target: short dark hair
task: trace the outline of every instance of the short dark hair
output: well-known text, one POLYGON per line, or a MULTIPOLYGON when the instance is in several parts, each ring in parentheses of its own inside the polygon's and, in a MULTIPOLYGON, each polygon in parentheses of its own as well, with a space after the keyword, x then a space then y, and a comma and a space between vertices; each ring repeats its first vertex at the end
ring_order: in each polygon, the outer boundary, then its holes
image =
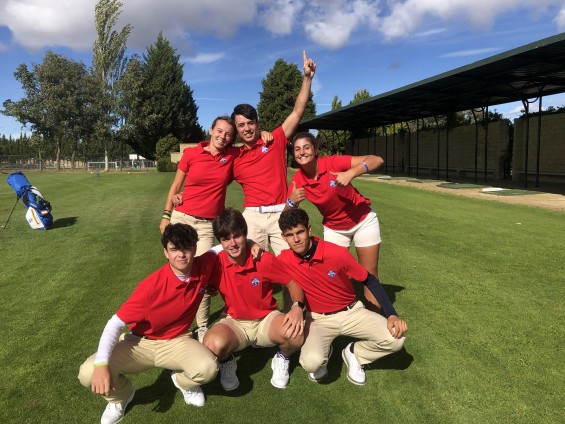
POLYGON ((312 134, 309 132, 299 132, 293 137, 291 142, 290 143, 291 147, 294 147, 295 142, 300 139, 305 139, 309 140, 314 147, 314 148, 318 149, 319 147, 319 142, 317 138, 312 134))
POLYGON ((280 228, 282 232, 293 229, 294 228, 301 224, 307 228, 309 225, 309 217, 305 210, 298 208, 292 208, 286 210, 281 213, 278 223, 280 228))
POLYGON ((164 231, 161 238, 161 242, 164 248, 167 248, 170 242, 176 249, 185 250, 196 249, 197 243, 199 239, 196 230, 188 224, 178 223, 173 224, 169 224, 164 231))
POLYGON ((248 119, 255 120, 253 121, 258 121, 258 115, 257 111, 254 107, 249 104, 239 104, 235 106, 233 111, 231 115, 231 120, 235 122, 235 119, 236 115, 241 115, 248 119))
POLYGON ((212 123, 211 128, 213 129, 216 125, 218 121, 224 121, 228 123, 232 128, 235 134, 236 130, 235 124, 233 120, 233 119, 226 115, 224 115, 216 117, 212 123))
POLYGON ((219 240, 226 238, 232 235, 236 236, 243 235, 247 238, 248 228, 245 219, 240 211, 231 208, 227 208, 215 217, 212 224, 213 228, 214 236, 219 240))

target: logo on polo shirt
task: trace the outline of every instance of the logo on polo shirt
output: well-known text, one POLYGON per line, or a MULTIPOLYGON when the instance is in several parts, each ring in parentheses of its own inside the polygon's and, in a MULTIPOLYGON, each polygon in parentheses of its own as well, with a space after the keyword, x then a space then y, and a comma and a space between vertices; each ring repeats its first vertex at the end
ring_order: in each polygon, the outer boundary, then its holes
POLYGON ((329 184, 331 188, 332 187, 336 187, 337 185, 337 184, 336 180, 330 180, 329 184))
POLYGON ((331 271, 328 271, 328 275, 331 279, 332 278, 336 276, 336 274, 333 270, 329 270, 331 271))
POLYGON ((260 284, 260 280, 256 277, 252 279, 251 284, 253 286, 258 286, 260 284))
POLYGON ((223 163, 225 163, 227 160, 227 158, 223 157, 219 160, 219 161, 223 163))
POLYGON ((269 149, 268 148, 267 146, 263 146, 261 149, 262 154, 263 153, 267 153, 269 149))

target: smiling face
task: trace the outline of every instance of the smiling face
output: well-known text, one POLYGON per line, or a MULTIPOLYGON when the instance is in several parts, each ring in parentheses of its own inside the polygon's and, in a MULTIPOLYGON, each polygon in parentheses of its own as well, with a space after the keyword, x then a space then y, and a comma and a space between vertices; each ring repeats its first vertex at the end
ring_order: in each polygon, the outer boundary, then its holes
POLYGON ((310 237, 311 233, 311 226, 309 225, 307 227, 302 224, 299 224, 291 229, 284 230, 282 233, 283 238, 284 238, 293 252, 301 256, 305 255, 311 247, 311 241, 310 237))
POLYGON ((316 161, 317 155, 317 149, 308 138, 299 138, 294 141, 293 148, 294 157, 296 162, 302 167, 312 163, 316 161))
POLYGON ((220 152, 231 143, 235 135, 234 132, 234 127, 227 121, 222 119, 218 119, 215 124, 210 130, 210 145, 215 151, 220 152))
POLYGON ((259 131, 259 126, 257 121, 252 119, 247 118, 242 115, 235 115, 234 120, 236 127, 237 133, 241 139, 244 144, 248 146, 252 145, 259 140, 260 136, 259 131))
POLYGON ((245 234, 231 234, 225 237, 220 237, 219 240, 224 250, 230 259, 234 262, 240 265, 245 264, 247 257, 246 246, 247 242, 245 234))
POLYGON ((189 249, 178 249, 175 245, 168 241, 167 247, 164 249, 164 253, 174 273, 178 275, 186 275, 190 272, 195 255, 196 247, 189 249))

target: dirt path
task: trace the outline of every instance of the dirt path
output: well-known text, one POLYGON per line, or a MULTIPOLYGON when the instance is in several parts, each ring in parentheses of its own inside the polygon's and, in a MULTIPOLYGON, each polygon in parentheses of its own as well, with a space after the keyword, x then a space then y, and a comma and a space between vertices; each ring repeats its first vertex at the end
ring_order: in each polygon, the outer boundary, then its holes
POLYGON ((542 208, 555 211, 565 211, 565 195, 549 193, 530 194, 522 195, 499 195, 482 192, 482 188, 452 188, 440 187, 439 185, 446 182, 439 181, 402 179, 386 179, 375 177, 361 177, 361 178, 387 184, 392 184, 413 187, 419 189, 446 193, 454 195, 475 198, 512 204, 517 204, 542 208))

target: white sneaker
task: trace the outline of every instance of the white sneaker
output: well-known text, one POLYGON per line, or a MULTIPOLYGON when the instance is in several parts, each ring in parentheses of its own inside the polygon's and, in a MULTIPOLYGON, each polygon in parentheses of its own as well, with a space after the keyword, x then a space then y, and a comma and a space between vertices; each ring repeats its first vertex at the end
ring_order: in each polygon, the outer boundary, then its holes
POLYGON ((120 403, 115 403, 109 402, 101 418, 101 424, 113 424, 117 423, 122 420, 123 417, 128 404, 129 404, 135 395, 135 389, 127 400, 120 403))
POLYGON ((208 330, 208 328, 204 326, 202 327, 198 327, 196 330, 197 338, 200 343, 202 343, 204 338, 204 336, 208 330))
POLYGON ((354 384, 359 385, 364 385, 366 381, 365 371, 364 370, 357 360, 355 356, 350 349, 353 343, 350 343, 343 349, 342 353, 342 357, 348 369, 347 376, 348 380, 354 384))
POLYGON ((289 360, 285 358, 277 353, 273 358, 271 363, 271 367, 273 371, 272 377, 270 381, 273 386, 277 388, 283 389, 287 387, 289 382, 289 360))
POLYGON ((331 356, 332 356, 333 351, 333 347, 331 344, 330 346, 327 360, 325 365, 320 366, 317 370, 312 373, 308 373, 308 378, 313 381, 317 382, 327 376, 328 372, 327 369, 327 365, 331 356))
POLYGON ((205 402, 205 397, 203 392, 199 385, 191 389, 183 389, 178 385, 175 372, 173 372, 171 376, 173 382, 176 387, 180 390, 183 395, 184 399, 187 404, 193 405, 199 407, 204 406, 205 402))
POLYGON ((232 353, 230 360, 223 363, 219 363, 220 380, 222 387, 225 391, 231 391, 236 389, 239 385, 239 381, 236 373, 237 367, 237 363, 235 358, 232 353))

